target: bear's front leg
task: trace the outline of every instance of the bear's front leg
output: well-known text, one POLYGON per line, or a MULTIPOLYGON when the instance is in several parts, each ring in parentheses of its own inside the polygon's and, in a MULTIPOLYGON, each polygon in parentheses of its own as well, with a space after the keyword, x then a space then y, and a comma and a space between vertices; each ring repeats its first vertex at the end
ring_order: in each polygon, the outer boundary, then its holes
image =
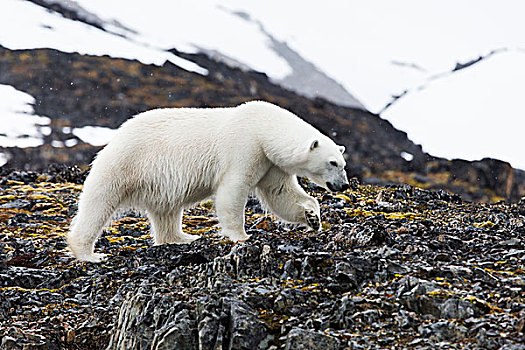
POLYGON ((244 227, 245 206, 249 193, 249 189, 244 185, 237 182, 223 182, 218 189, 216 195, 216 209, 218 218, 222 228, 222 235, 235 242, 248 240, 250 236, 246 234, 244 227))
POLYGON ((258 183, 256 189, 256 194, 263 204, 282 220, 293 223, 306 224, 315 231, 319 231, 321 226, 319 205, 316 199, 306 193, 298 183, 295 175, 289 175, 274 165, 258 183))

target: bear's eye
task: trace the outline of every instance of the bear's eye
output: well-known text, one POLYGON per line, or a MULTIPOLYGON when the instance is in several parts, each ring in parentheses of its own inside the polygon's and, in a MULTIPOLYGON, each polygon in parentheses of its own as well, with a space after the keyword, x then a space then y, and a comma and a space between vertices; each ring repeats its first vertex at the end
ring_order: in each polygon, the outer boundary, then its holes
POLYGON ((335 167, 339 166, 338 165, 336 161, 330 161, 330 165, 334 166, 335 167))

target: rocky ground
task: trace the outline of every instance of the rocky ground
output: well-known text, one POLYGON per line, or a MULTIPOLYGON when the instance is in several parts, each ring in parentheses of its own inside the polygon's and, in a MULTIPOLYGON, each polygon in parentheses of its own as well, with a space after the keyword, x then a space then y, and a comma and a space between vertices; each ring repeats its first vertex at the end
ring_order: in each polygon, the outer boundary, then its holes
POLYGON ((356 348, 427 349, 525 349, 525 202, 515 203, 473 204, 442 191, 426 191, 408 185, 386 187, 359 185, 343 194, 332 195, 310 186, 307 191, 316 194, 322 206, 323 232, 315 233, 277 223, 253 198, 247 205, 247 230, 252 236, 247 242, 234 244, 221 239, 211 200, 186 212, 184 219, 185 231, 203 237, 189 245, 152 246, 147 218, 130 212, 115 220, 104 232, 96 248, 110 256, 108 261, 99 265, 75 262, 68 254, 64 239, 85 174, 76 168, 54 167, 46 173, 3 171, 0 186, 0 349, 97 349, 101 348, 172 349, 332 349, 356 348))

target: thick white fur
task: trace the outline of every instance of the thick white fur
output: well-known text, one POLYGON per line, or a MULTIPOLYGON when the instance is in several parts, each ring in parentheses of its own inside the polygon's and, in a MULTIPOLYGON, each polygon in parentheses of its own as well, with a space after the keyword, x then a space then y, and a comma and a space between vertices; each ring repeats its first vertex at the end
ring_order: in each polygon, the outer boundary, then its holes
POLYGON ((309 212, 317 217, 320 224, 320 208, 316 199, 306 193, 297 182, 296 176, 291 176, 281 170, 276 166, 273 166, 263 178, 259 182, 256 187, 256 195, 266 208, 270 210, 278 217, 286 222, 308 224, 306 220, 305 213, 309 212))
POLYGON ((305 193, 297 183, 295 175, 306 176, 325 188, 327 181, 345 181, 344 168, 345 163, 339 146, 308 124, 290 112, 266 102, 254 101, 232 108, 214 108, 204 109, 188 108, 158 109, 139 114, 122 125, 111 142, 97 154, 80 196, 78 211, 67 237, 69 247, 78 260, 98 262, 105 256, 94 253, 94 244, 116 208, 129 207, 147 210, 156 244, 173 243, 187 243, 199 238, 182 232, 182 212, 184 208, 215 194, 216 209, 223 235, 234 241, 245 240, 249 237, 244 231, 244 208, 249 193, 255 190, 260 199, 279 217, 290 222, 305 223, 305 211, 312 211, 320 218, 317 200, 305 193), (330 161, 339 163, 337 168, 327 165, 330 161))

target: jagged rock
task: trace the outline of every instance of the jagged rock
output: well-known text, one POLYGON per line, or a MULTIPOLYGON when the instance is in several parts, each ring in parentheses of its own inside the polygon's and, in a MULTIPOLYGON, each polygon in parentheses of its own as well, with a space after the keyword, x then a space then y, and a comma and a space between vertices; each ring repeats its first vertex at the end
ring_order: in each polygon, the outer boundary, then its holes
MULTIPOLYGON (((28 289, 35 288, 44 288, 49 287, 48 281, 53 280, 56 276, 56 272, 40 269, 36 269, 18 266, 9 266, 4 269, 0 269, 0 287, 4 287, 17 286, 28 289)), ((26 258, 32 258, 37 254, 30 256, 26 256, 26 258)), ((13 264, 13 258, 6 263, 6 266, 11 261, 13 264)), ((20 259, 17 263, 25 265, 20 259)))
POLYGON ((350 239, 355 246, 378 245, 382 244, 384 242, 388 239, 388 235, 385 231, 375 230, 372 228, 366 227, 365 229, 353 231, 350 239))
POLYGON ((127 299, 121 305, 115 326, 112 328, 112 332, 107 349, 146 349, 150 347, 154 336, 154 330, 145 323, 141 323, 145 320, 151 321, 151 307, 148 311, 148 302, 151 302, 150 296, 142 293, 138 293, 135 295, 129 295, 127 299))
POLYGON ((266 327, 257 317, 257 315, 254 310, 250 308, 244 303, 238 300, 232 299, 226 299, 225 302, 230 305, 230 320, 231 330, 230 328, 231 338, 228 349, 262 349, 266 348, 273 337, 268 334, 266 327))
POLYGON ((342 261, 337 261, 335 268, 335 278, 343 287, 348 289, 352 288, 356 288, 358 285, 357 276, 357 272, 353 266, 346 262, 342 261))
POLYGON ((0 208, 11 209, 9 208, 16 209, 29 209, 31 206, 31 202, 26 200, 17 199, 17 200, 11 202, 5 203, 0 205, 0 208))
POLYGON ((524 350, 525 348, 525 344, 506 344, 499 349, 501 350, 524 350))
POLYGON ((22 349, 22 347, 17 340, 17 339, 10 336, 6 336, 2 338, 1 347, 2 349, 9 350, 17 350, 22 349))
POLYGON ((352 316, 355 314, 356 310, 355 304, 348 295, 347 295, 336 301, 332 309, 331 314, 331 322, 334 324, 334 328, 343 328, 341 329, 349 328, 353 324, 353 320, 352 316))
POLYGON ((444 301, 439 308, 441 312, 440 317, 446 319, 465 319, 474 316, 475 314, 479 314, 478 308, 471 303, 467 301, 456 298, 451 298, 444 301))
POLYGON ((197 349, 197 342, 196 331, 194 321, 190 318, 189 311, 184 309, 177 313, 172 321, 156 331, 151 346, 151 350, 168 350, 172 349, 189 350, 197 349))
POLYGON ((371 324, 378 321, 379 320, 381 316, 381 312, 377 310, 365 310, 367 311, 358 312, 351 316, 353 317, 351 318, 365 324, 371 324))
POLYGON ((333 350, 338 349, 340 344, 339 340, 334 337, 326 335, 322 333, 317 332, 298 328, 293 328, 289 333, 286 338, 285 350, 333 350))
POLYGON ((415 312, 411 312, 404 310, 400 310, 400 311, 396 317, 396 322, 399 328, 404 329, 411 327, 412 327, 417 324, 417 315, 415 312))
POLYGON ((157 290, 151 291, 140 290, 137 294, 130 294, 122 304, 116 323, 112 329, 108 349, 218 349, 264 349, 273 338, 268 332, 265 324, 259 320, 257 312, 240 300, 228 297, 208 301, 202 308, 196 308, 177 301, 169 294, 157 290))
POLYGON ((255 246, 249 246, 243 243, 239 243, 233 247, 229 254, 223 257, 215 258, 213 270, 218 273, 226 273, 230 275, 234 278, 241 278, 251 274, 256 269, 260 269, 261 265, 261 255, 262 251, 261 247, 255 246))
POLYGON ((283 272, 280 277, 283 280, 287 280, 294 279, 298 278, 299 274, 299 271, 294 260, 288 260, 284 263, 283 272))
POLYGON ((462 338, 467 334, 467 329, 463 326, 457 324, 453 322, 444 321, 434 323, 421 325, 419 328, 419 333, 423 336, 432 339, 454 341, 462 338))

